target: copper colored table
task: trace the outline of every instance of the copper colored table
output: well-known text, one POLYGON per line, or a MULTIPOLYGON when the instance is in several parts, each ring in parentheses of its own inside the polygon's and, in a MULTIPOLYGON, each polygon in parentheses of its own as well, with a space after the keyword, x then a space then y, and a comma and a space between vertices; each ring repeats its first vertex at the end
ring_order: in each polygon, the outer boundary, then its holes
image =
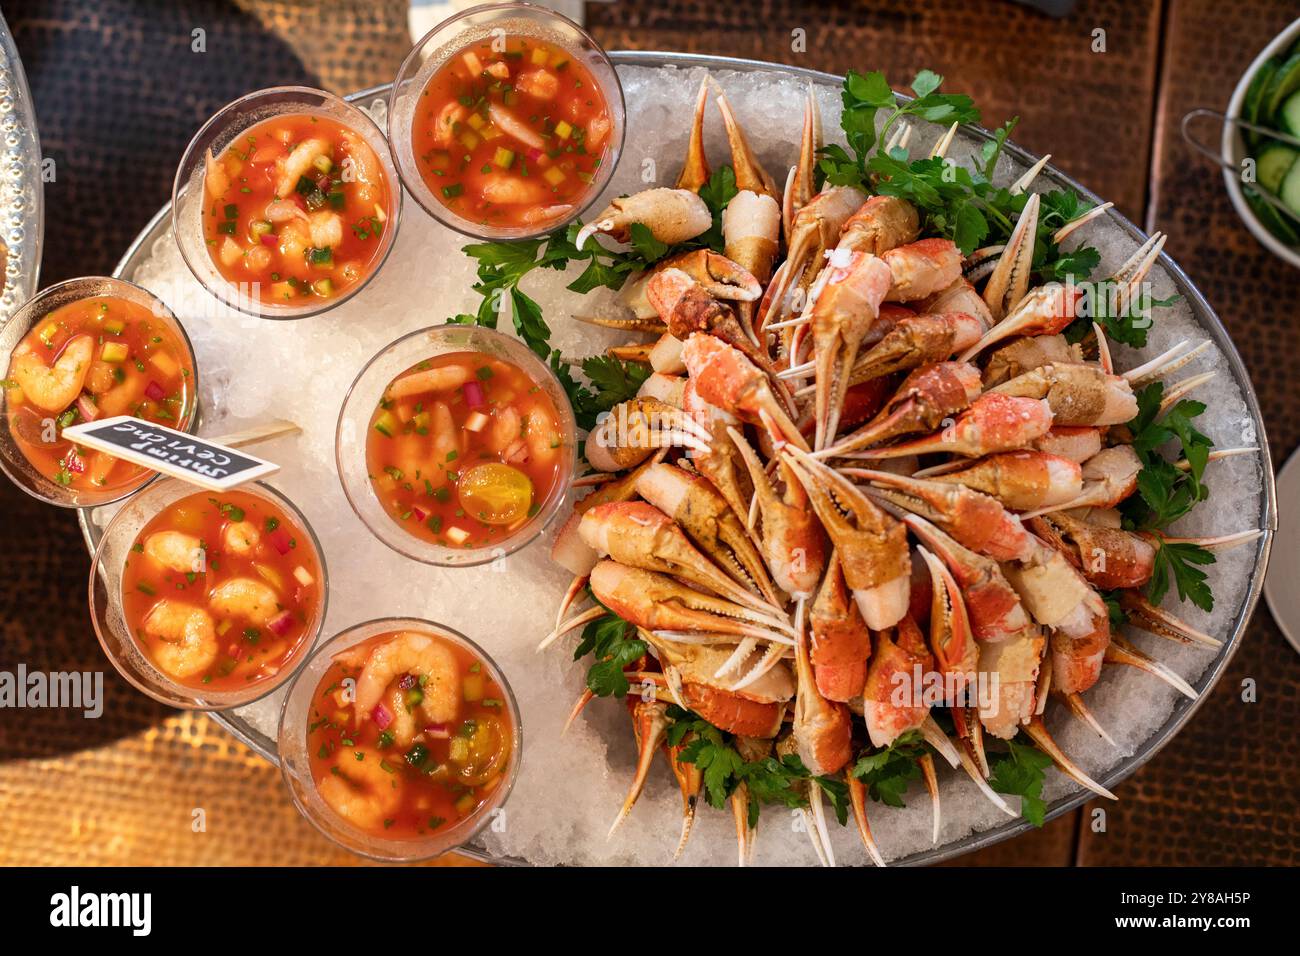
MULTIPOLYGON (((719 4, 704 0, 645 3, 588 3, 588 28, 608 48, 677 50, 766 59, 831 71, 882 69, 900 86, 920 67, 935 67, 982 106, 987 126, 1021 115, 1016 139, 1114 202, 1132 220, 1170 233, 1168 250, 1205 293, 1231 332, 1255 380, 1277 462, 1284 461, 1300 438, 1293 410, 1300 393, 1300 327, 1291 316, 1300 295, 1300 275, 1266 254, 1234 216, 1215 169, 1197 160, 1176 133, 1179 116, 1195 105, 1223 106, 1244 66, 1289 18, 1285 3, 1245 0, 1228 12, 1211 0, 1080 0, 1072 16, 1056 21, 1004 0, 719 4), (1104 31, 1106 52, 1093 52, 1098 29, 1104 31)), ((277 771, 202 715, 169 711, 130 689, 102 660, 82 601, 89 564, 73 514, 39 504, 0 482, 0 669, 105 670, 105 713, 95 721, 64 710, 0 711, 0 865, 97 864, 357 864, 296 817, 277 771), (194 829, 199 807, 207 828, 194 829)), ((297 82, 345 92, 390 80, 409 45, 403 0, 343 0, 321 5, 291 0, 142 4, 121 0, 6 0, 5 9, 33 87, 45 156, 55 159, 56 179, 46 187, 47 225, 42 283, 111 270, 122 251, 169 195, 174 164, 194 130, 221 105, 251 88, 297 82), (193 52, 194 30, 201 30, 206 52, 193 52)), ((1014 865, 1295 864, 1300 853, 1300 748, 1294 730, 1300 720, 1300 664, 1261 604, 1242 648, 1212 696, 1177 739, 1118 789, 1119 805, 1106 804, 1102 830, 1090 804, 1035 833, 961 858, 955 864, 1014 865), (1258 682, 1258 702, 1243 703, 1240 684, 1248 677, 1258 682)))

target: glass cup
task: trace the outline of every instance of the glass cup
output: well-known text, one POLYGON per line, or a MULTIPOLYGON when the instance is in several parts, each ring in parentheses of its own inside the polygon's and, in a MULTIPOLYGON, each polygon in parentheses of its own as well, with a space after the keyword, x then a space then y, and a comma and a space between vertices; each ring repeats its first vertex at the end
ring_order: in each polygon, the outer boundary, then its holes
MULTIPOLYGON (((188 380, 188 392, 182 413, 169 426, 181 431, 192 432, 197 420, 199 376, 192 344, 182 325, 168 306, 151 292, 125 280, 108 277, 86 277, 67 280, 44 289, 27 301, 0 329, 0 375, 8 374, 14 351, 27 335, 57 309, 84 299, 111 297, 126 300, 146 308, 169 329, 184 350, 191 374, 188 380)), ((12 432, 8 389, 0 389, 0 469, 23 491, 49 504, 71 508, 97 507, 126 498, 156 478, 157 472, 145 469, 132 481, 100 490, 74 489, 47 478, 27 458, 12 432)))
POLYGON ((122 598, 122 576, 133 545, 142 529, 171 503, 203 491, 195 485, 171 478, 154 484, 125 504, 109 522, 93 557, 89 581, 89 603, 95 631, 103 650, 121 675, 143 693, 169 706, 197 710, 219 710, 248 704, 268 695, 291 678, 306 660, 321 631, 328 607, 329 580, 323 549, 305 515, 289 499, 268 484, 257 482, 240 486, 237 490, 266 500, 285 513, 302 531, 320 570, 320 605, 292 654, 274 675, 249 684, 246 689, 235 691, 206 690, 179 683, 161 671, 140 648, 125 619, 122 598))
POLYGON ((393 246, 401 218, 402 196, 401 181, 392 161, 384 133, 362 110, 326 90, 288 86, 264 89, 245 95, 222 108, 196 133, 187 148, 176 173, 172 199, 172 232, 188 269, 208 292, 228 306, 257 317, 280 320, 305 318, 325 312, 354 297, 380 271, 393 246), (207 155, 218 156, 250 127, 274 117, 288 114, 305 114, 321 116, 336 121, 361 136, 373 150, 385 173, 391 209, 385 210, 388 219, 366 274, 340 294, 329 298, 308 295, 300 305, 267 301, 221 275, 208 249, 202 226, 202 214, 206 200, 204 181, 207 155))
POLYGON ((412 332, 385 347, 364 366, 345 396, 336 431, 336 463, 344 493, 356 514, 375 536, 399 553, 428 564, 449 567, 474 567, 513 553, 539 537, 561 509, 576 468, 576 421, 566 392, 550 368, 518 339, 481 326, 449 324, 412 332), (560 471, 547 498, 537 503, 535 516, 509 536, 476 548, 453 548, 426 541, 408 532, 384 509, 376 495, 368 472, 366 443, 372 415, 392 380, 418 363, 450 352, 476 351, 515 364, 548 394, 556 410, 563 452, 560 458, 560 471))
POLYGON ((320 646, 297 674, 284 700, 278 732, 278 750, 283 778, 298 811, 325 836, 354 853, 384 862, 410 862, 432 858, 467 843, 492 819, 494 812, 504 805, 515 783, 521 755, 522 737, 520 715, 514 693, 500 668, 482 648, 460 633, 438 623, 421 619, 392 617, 373 620, 350 627, 320 646), (404 630, 429 634, 461 646, 482 662, 492 680, 501 688, 512 729, 509 768, 487 802, 459 824, 418 839, 388 839, 365 832, 339 816, 320 796, 310 766, 308 735, 312 699, 335 655, 380 634, 404 630))
POLYGON ((467 236, 483 239, 528 239, 554 232, 582 214, 605 190, 617 164, 624 140, 625 108, 622 87, 612 62, 593 38, 578 25, 550 9, 526 3, 504 3, 472 7, 443 21, 418 41, 402 63, 388 98, 388 141, 405 188, 422 208, 442 224, 467 236), (601 89, 611 123, 609 151, 583 197, 569 215, 546 224, 495 228, 465 219, 439 200, 426 182, 418 166, 412 135, 417 106, 435 71, 467 45, 493 35, 500 30, 507 36, 527 36, 556 45, 587 67, 601 89))

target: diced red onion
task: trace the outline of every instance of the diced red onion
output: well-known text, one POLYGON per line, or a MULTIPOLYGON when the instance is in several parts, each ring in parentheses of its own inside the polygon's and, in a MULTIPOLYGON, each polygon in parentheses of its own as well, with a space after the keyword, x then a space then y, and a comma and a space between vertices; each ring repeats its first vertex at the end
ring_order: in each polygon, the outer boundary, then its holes
POLYGON ((291 611, 286 610, 281 612, 267 624, 268 629, 278 636, 285 636, 291 631, 295 623, 295 617, 291 611))
POLYGON ((96 419, 98 415, 98 408, 88 394, 83 393, 77 398, 76 407, 81 419, 88 422, 96 419))
POLYGON ((449 739, 451 735, 451 731, 449 725, 445 724, 432 724, 424 728, 424 732, 430 739, 449 739))
POLYGON ((72 473, 81 474, 85 472, 85 463, 77 453, 75 449, 70 449, 63 459, 62 464, 65 469, 72 473))
POLYGON ((418 507, 413 506, 412 512, 417 522, 424 522, 428 515, 418 507))
POLYGON ((269 232, 262 235, 260 240, 262 244, 272 248, 278 247, 278 235, 269 232))
POLYGON ((400 689, 407 690, 414 688, 417 684, 417 680, 415 676, 409 673, 403 675, 399 680, 398 685, 400 689))
POLYGON ((288 533, 281 528, 271 533, 267 538, 280 555, 286 555, 291 549, 290 539, 288 533))
POLYGON ((461 386, 469 409, 476 409, 486 404, 485 397, 480 383, 476 381, 470 381, 461 386))
POLYGON ((166 395, 164 389, 155 381, 151 380, 145 390, 146 397, 154 401, 161 401, 166 395))
POLYGON ((371 717, 375 724, 382 730, 386 729, 392 721, 393 716, 384 705, 383 703, 378 703, 372 710, 371 717))

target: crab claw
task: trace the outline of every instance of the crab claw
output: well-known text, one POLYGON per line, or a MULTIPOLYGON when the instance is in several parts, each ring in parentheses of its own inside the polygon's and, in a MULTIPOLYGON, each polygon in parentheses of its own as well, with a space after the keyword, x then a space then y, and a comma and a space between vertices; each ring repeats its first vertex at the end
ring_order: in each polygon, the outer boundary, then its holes
POLYGON ((992 345, 1015 336, 1026 335, 1056 334, 1064 330, 1076 317, 1080 291, 1075 284, 1051 282, 1027 292, 1005 317, 985 333, 977 343, 962 353, 959 360, 968 361, 992 345))
POLYGON ((1031 273, 1041 200, 1037 194, 1032 194, 1027 201, 1003 250, 997 266, 987 281, 984 291, 984 299, 995 320, 1000 320, 1023 299, 1028 290, 1031 273))
POLYGON ((638 755, 635 773, 625 800, 607 835, 609 839, 628 816, 644 788, 654 756, 665 739, 669 722, 667 716, 667 705, 656 700, 646 701, 638 700, 631 705, 634 735, 637 743, 638 755))
POLYGON ((978 458, 995 453, 1029 449, 1052 428, 1053 414, 1047 400, 1006 395, 990 392, 980 396, 945 429, 929 435, 861 452, 858 457, 874 459, 898 458, 931 453, 943 453, 978 458))
POLYGON ((1109 662, 1133 666, 1163 681, 1190 699, 1197 700, 1199 695, 1186 681, 1165 665, 1149 657, 1119 635, 1113 634, 1105 653, 1105 660, 1109 662))
POLYGON ((735 117, 725 93, 719 88, 716 99, 729 143, 737 188, 771 196, 777 202, 782 202, 782 194, 777 188, 775 182, 758 160, 750 147, 742 129, 735 117))
POLYGON ((807 453, 787 446, 781 453, 782 460, 801 481, 818 516, 837 550, 844 577, 869 629, 878 630, 896 625, 907 612, 911 570, 905 530, 902 524, 886 513, 846 478, 807 453))
POLYGON ((672 245, 692 239, 712 227, 712 214, 703 199, 690 190, 655 187, 627 196, 616 198, 590 222, 580 229, 574 240, 575 246, 580 250, 590 236, 599 232, 608 234, 617 241, 625 242, 631 239, 631 226, 638 223, 647 227, 656 240, 672 245))
POLYGON ((876 866, 881 867, 886 866, 871 831, 866 812, 867 787, 859 779, 853 776, 850 768, 844 773, 853 814, 859 835, 866 851, 876 866))
POLYGON ((579 575, 574 577, 565 594, 557 611, 555 622, 554 632, 559 632, 563 623, 565 616, 586 587, 588 579, 588 575, 579 575))
POLYGON ((981 770, 965 746, 955 748, 962 768, 984 797, 995 806, 1011 817, 1016 817, 1020 815, 990 786, 981 770))
POLYGON ((954 679, 954 694, 960 695, 975 678, 978 660, 978 651, 963 598, 955 578, 944 564, 924 547, 918 547, 918 552, 927 566, 931 577, 932 602, 930 620, 930 643, 939 672, 954 679))
POLYGON ((933 824, 932 831, 932 843, 938 845, 942 819, 940 796, 936 770, 932 754, 926 753, 919 758, 918 763, 922 772, 923 780, 931 799, 933 824))
POLYGON ((1094 780, 1072 761, 1058 746, 1043 722, 1041 716, 1034 716, 1024 726, 1024 731, 1039 748, 1052 759, 1057 768, 1085 788, 1100 796, 1113 800, 1118 799, 1113 793, 1094 780))
POLYGON ((806 97, 798 163, 790 170, 781 204, 784 235, 790 235, 795 215, 811 200, 815 192, 817 153, 822 144, 821 115, 816 103, 814 89, 810 81, 806 97))
POLYGON ((676 746, 667 743, 664 748, 671 768, 682 795, 683 807, 682 829, 679 842, 673 854, 673 860, 679 859, 685 848, 690 836, 696 816, 696 811, 703 780, 702 772, 695 763, 687 763, 679 759, 681 753, 689 743, 692 735, 688 734, 676 746))
POLYGON ((676 188, 698 193, 700 188, 709 182, 711 172, 704 146, 704 121, 709 89, 709 82, 707 76, 701 83, 697 97, 684 166, 675 184, 676 188))
POLYGON ((573 723, 594 697, 594 692, 587 687, 579 697, 566 720, 561 732, 561 736, 565 735, 573 723))
POLYGON ((1061 694, 1073 714, 1093 730, 1113 747, 1118 746, 1114 740, 1092 713, 1078 693, 1061 694))
POLYGON ((769 378, 739 350, 714 336, 697 332, 688 338, 682 349, 682 358, 700 396, 704 400, 749 422, 769 429, 775 439, 787 441, 801 448, 807 449, 807 444, 801 432, 777 398, 769 378))

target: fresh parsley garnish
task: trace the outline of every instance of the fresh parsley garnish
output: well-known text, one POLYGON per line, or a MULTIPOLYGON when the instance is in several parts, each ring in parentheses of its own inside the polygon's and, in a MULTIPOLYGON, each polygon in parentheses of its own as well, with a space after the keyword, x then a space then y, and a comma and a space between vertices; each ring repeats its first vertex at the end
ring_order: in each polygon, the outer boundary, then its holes
POLYGON ((635 627, 611 612, 591 622, 584 629, 581 642, 575 650, 573 659, 578 660, 591 653, 596 660, 589 668, 586 682, 589 689, 597 696, 625 696, 631 686, 623 670, 646 653, 646 645, 636 637, 635 627))
POLYGON ((900 735, 887 748, 860 756, 850 771, 851 775, 862 781, 872 799, 890 806, 901 808, 905 806, 903 797, 911 782, 921 777, 918 759, 927 752, 919 731, 912 730, 900 735))
POLYGON ((1045 821, 1046 802, 1041 798, 1046 768, 1052 765, 1051 758, 1030 744, 1018 743, 1015 739, 1007 741, 1009 751, 1005 754, 989 753, 990 776, 988 781, 993 790, 1005 794, 1019 796, 1021 800, 1021 815, 1034 826, 1041 827, 1045 821))

